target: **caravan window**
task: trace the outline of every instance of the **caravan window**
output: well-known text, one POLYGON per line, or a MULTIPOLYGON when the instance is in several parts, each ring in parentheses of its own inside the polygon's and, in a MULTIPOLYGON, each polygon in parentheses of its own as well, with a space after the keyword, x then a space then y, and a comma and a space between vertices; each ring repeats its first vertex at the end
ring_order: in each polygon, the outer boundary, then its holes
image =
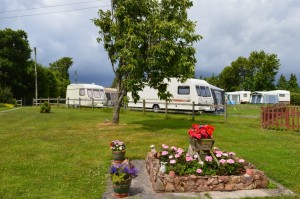
POLYGON ((178 86, 178 94, 185 95, 189 95, 190 93, 190 87, 188 86, 178 86))
POLYGON ((93 93, 94 98, 104 98, 104 91, 102 90, 97 90, 99 89, 95 90, 94 88, 93 93))
POLYGON ((247 97, 247 96, 246 92, 244 95, 243 93, 243 97, 247 97))
POLYGON ((279 97, 285 97, 285 94, 279 94, 279 97))
POLYGON ((211 93, 209 88, 204 86, 196 86, 196 91, 197 89, 198 96, 207 97, 211 97, 211 93))
POLYGON ((85 88, 84 90, 83 88, 79 90, 79 96, 85 96, 85 88))
POLYGON ((87 93, 89 98, 92 98, 93 96, 92 89, 87 89, 87 93))

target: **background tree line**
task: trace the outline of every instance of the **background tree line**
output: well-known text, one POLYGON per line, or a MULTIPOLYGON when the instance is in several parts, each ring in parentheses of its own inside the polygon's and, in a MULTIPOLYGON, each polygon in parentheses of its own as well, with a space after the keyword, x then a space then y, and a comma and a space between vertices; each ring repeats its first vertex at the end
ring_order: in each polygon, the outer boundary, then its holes
POLYGON ((68 70, 73 64, 72 58, 68 57, 64 57, 49 64, 49 67, 43 66, 31 59, 31 51, 26 31, 20 30, 5 29, 0 31, 0 102, 4 102, 11 103, 15 97, 15 99, 26 98, 35 98, 35 63, 37 70, 37 79, 38 97, 44 98, 49 97, 60 97, 64 98, 66 94, 66 87, 70 83, 68 70))
POLYGON ((226 92, 235 91, 267 91, 276 89, 281 90, 288 90, 292 92, 296 92, 299 91, 299 86, 297 82, 297 78, 295 74, 291 74, 288 81, 282 73, 280 76, 276 84, 276 76, 278 72, 280 64, 280 61, 275 54, 268 54, 263 51, 259 52, 255 51, 251 52, 248 58, 242 57, 238 57, 237 60, 233 61, 230 66, 226 66, 221 72, 218 76, 213 75, 204 79, 210 83, 224 89, 226 92))
POLYGON ((300 90, 299 86, 297 82, 297 78, 296 74, 290 74, 289 80, 281 73, 276 83, 276 76, 278 72, 280 64, 280 61, 275 54, 268 54, 263 51, 259 52, 255 51, 251 52, 248 58, 242 57, 238 57, 237 60, 233 61, 230 66, 226 66, 221 72, 218 76, 212 75, 211 77, 203 78, 210 83, 224 89, 226 92, 235 91, 257 91, 282 90, 289 90, 291 93, 291 104, 300 105, 300 96, 299 92, 300 90))

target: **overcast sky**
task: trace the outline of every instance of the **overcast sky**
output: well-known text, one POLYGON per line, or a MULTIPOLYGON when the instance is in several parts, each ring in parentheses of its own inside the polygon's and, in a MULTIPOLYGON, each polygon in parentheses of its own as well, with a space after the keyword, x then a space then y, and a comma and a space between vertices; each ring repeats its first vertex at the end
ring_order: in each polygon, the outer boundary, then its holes
MULTIPOLYGON (((267 54, 277 54, 281 64, 278 75, 283 74, 289 79, 291 73, 296 74, 299 82, 300 76, 300 0, 194 0, 194 5, 189 12, 189 18, 197 22, 196 32, 204 38, 195 44, 197 61, 196 66, 196 77, 205 76, 218 75, 223 69, 240 56, 248 57, 251 52, 264 50, 267 54)), ((0 29, 10 28, 14 30, 22 29, 27 33, 31 48, 37 47, 37 62, 45 66, 65 56, 72 57, 74 62, 69 71, 72 83, 75 82, 75 71, 77 71, 77 82, 82 83, 94 83, 109 87, 113 79, 114 75, 106 53, 101 44, 97 43, 98 31, 90 19, 96 18, 98 9, 110 9, 110 0, 100 0, 96 1, 88 0, 0 0, 0 29)))

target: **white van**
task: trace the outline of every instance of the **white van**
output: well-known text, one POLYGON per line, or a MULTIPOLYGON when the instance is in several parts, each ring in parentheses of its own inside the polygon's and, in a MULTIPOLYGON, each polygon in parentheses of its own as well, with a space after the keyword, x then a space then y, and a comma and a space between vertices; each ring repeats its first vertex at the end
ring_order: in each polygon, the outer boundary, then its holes
MULTIPOLYGON (((193 111, 193 101, 194 103, 194 111, 204 111, 213 112, 217 109, 217 105, 224 105, 225 99, 224 94, 224 90, 210 84, 204 80, 196 79, 188 79, 182 83, 175 78, 170 78, 170 83, 166 78, 163 82, 168 83, 167 89, 172 95, 170 103, 168 101, 167 109, 193 111)), ((143 100, 145 100, 145 108, 152 109, 156 112, 160 109, 166 109, 166 101, 159 98, 157 90, 146 86, 142 91, 138 92, 140 99, 137 103, 134 103, 130 92, 128 92, 128 96, 129 100, 128 107, 131 108, 143 108, 143 100)))
POLYGON ((250 101, 251 92, 249 91, 237 91, 233 92, 226 92, 225 95, 227 100, 227 104, 242 104, 249 103, 250 101))
POLYGON ((68 106, 81 107, 79 106, 92 107, 101 107, 106 106, 107 102, 105 94, 104 87, 99 85, 91 84, 71 84, 67 86, 66 97, 66 105, 68 106))

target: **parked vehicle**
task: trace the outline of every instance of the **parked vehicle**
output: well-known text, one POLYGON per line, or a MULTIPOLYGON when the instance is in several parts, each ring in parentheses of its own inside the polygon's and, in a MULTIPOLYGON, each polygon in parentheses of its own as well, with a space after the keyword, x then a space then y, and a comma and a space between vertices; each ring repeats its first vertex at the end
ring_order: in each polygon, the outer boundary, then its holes
POLYGON ((249 91, 237 91, 233 92, 225 92, 225 95, 227 100, 227 104, 243 104, 248 103, 250 102, 251 92, 249 91))
MULTIPOLYGON (((171 100, 167 105, 167 109, 193 111, 193 102, 194 104, 194 111, 201 111, 214 112, 219 108, 215 105, 222 105, 223 107, 225 101, 224 90, 210 84, 204 80, 196 79, 189 79, 182 83, 175 78, 171 78, 169 83, 166 78, 163 82, 168 83, 167 90, 172 94, 171 100)), ((142 91, 138 92, 140 99, 137 103, 134 103, 130 92, 128 95, 129 100, 128 107, 131 108, 143 108, 143 100, 145 100, 145 108, 152 109, 156 112, 160 110, 166 108, 166 100, 161 100, 158 96, 158 92, 156 89, 146 86, 142 91)))
POLYGON ((104 88, 106 96, 107 101, 107 105, 110 106, 114 106, 116 102, 117 98, 117 89, 115 88, 104 88))
POLYGON ((256 91, 251 93, 251 98, 250 103, 255 104, 275 104, 279 103, 290 104, 290 91, 284 90, 274 90, 272 91, 256 91))
POLYGON ((66 105, 71 106, 77 107, 81 106, 92 107, 102 107, 107 105, 107 101, 104 89, 104 87, 99 85, 91 84, 71 84, 67 86, 66 99, 66 105))

